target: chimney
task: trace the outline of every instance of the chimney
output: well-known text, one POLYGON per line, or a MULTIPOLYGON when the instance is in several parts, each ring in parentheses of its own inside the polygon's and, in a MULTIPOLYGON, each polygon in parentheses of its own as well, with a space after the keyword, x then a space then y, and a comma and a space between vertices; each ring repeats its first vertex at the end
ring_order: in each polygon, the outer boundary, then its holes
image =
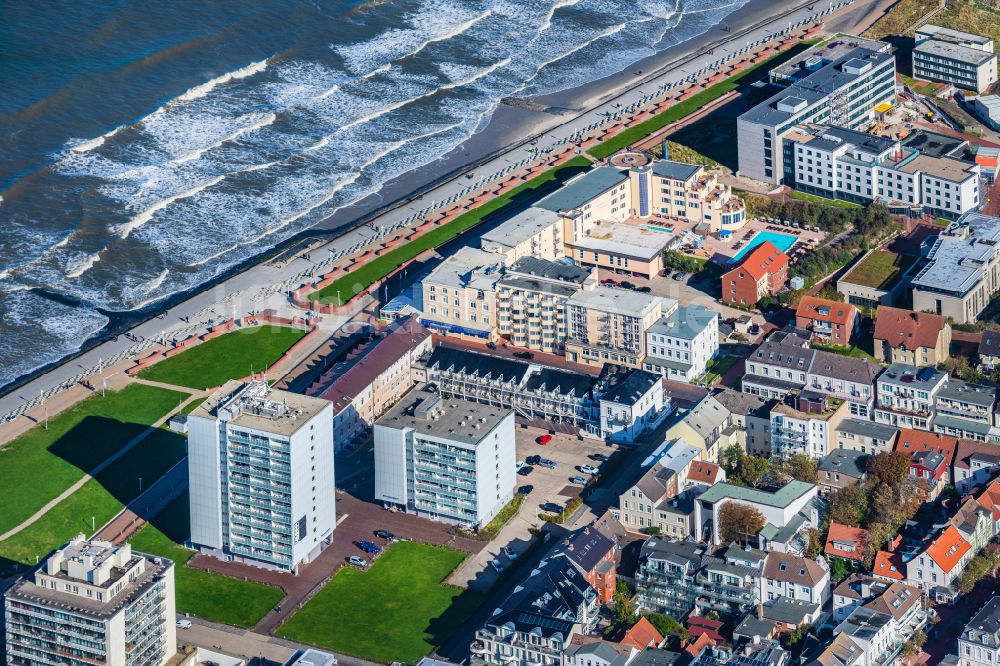
POLYGON ((757 608, 757 619, 760 621, 764 620, 763 619, 763 603, 758 603, 757 608))
POLYGON ((589 535, 590 533, 590 527, 588 526, 584 528, 583 532, 585 535, 589 535))

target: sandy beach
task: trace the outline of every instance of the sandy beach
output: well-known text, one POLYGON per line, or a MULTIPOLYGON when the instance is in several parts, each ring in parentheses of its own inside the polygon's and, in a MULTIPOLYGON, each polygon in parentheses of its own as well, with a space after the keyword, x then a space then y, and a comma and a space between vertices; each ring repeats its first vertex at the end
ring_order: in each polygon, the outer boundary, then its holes
MULTIPOLYGON (((589 84, 531 101, 556 110, 534 111, 502 105, 483 129, 462 146, 433 163, 388 182, 379 193, 340 210, 313 229, 255 260, 232 270, 196 291, 161 303, 147 311, 120 316, 99 338, 89 341, 79 353, 6 387, 0 401, 0 415, 12 412, 99 366, 123 362, 155 340, 178 338, 210 321, 269 307, 288 312, 287 286, 317 271, 316 264, 333 254, 376 236, 375 229, 392 227, 433 201, 440 201, 472 183, 524 158, 530 141, 543 146, 564 142, 576 129, 601 119, 615 104, 630 105, 658 86, 684 78, 728 51, 743 47, 746 42, 784 29, 787 23, 799 21, 825 9, 826 5, 789 2, 778 5, 767 0, 752 0, 727 18, 728 32, 717 26, 696 38, 637 63, 627 71, 589 84), (321 238, 326 244, 310 248, 309 257, 287 258, 288 249, 298 247, 321 238), (131 340, 120 335, 128 331, 131 340)), ((853 5, 827 19, 827 31, 838 31, 875 17, 892 2, 857 0, 853 5)))

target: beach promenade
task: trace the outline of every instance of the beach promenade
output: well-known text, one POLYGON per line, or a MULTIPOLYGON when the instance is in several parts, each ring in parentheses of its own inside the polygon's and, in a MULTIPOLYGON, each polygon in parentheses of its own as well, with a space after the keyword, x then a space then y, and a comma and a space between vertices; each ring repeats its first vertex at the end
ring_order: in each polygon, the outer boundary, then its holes
MULTIPOLYGON (((536 132, 465 172, 459 174, 425 192, 421 199, 389 210, 321 246, 312 247, 290 259, 274 260, 255 265, 173 306, 113 340, 102 343, 0 397, 0 416, 23 410, 29 414, 40 410, 40 395, 55 409, 68 398, 54 394, 85 375, 93 385, 100 386, 100 375, 113 374, 132 364, 132 358, 147 353, 151 346, 185 337, 213 323, 272 307, 280 315, 303 314, 291 307, 286 293, 325 271, 335 257, 373 241, 381 240, 387 230, 395 230, 431 203, 445 201, 468 189, 474 183, 491 180, 496 173, 510 170, 513 164, 525 161, 526 149, 533 144, 540 148, 565 145, 585 127, 605 121, 608 115, 637 104, 658 89, 687 79, 729 54, 744 51, 749 44, 787 30, 788 26, 815 18, 830 8, 830 2, 800 3, 794 2, 778 7, 769 2, 758 12, 747 17, 748 25, 728 25, 728 33, 717 27, 702 39, 693 53, 676 58, 673 65, 610 89, 586 111, 574 116, 547 116, 550 126, 539 126, 536 132)), ((888 0, 857 0, 826 17, 826 32, 859 30, 892 3, 888 0)), ((324 329, 351 317, 325 316, 324 329)), ((71 389, 73 402, 87 393, 78 387, 71 389)))

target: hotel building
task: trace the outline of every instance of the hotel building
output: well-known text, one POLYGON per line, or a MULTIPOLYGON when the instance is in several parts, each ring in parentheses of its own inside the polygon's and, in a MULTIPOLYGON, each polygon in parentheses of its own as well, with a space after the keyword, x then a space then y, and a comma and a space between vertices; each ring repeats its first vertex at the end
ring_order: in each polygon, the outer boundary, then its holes
POLYGON ((948 374, 933 368, 923 368, 893 363, 877 378, 877 400, 874 412, 874 422, 897 427, 931 431, 936 398, 948 381, 948 374))
POLYGON ((648 330, 646 345, 647 354, 643 365, 644 369, 670 379, 689 382, 705 374, 709 362, 716 358, 719 348, 719 313, 697 305, 688 305, 679 307, 667 317, 661 319, 648 330))
POLYGON ((7 664, 22 666, 38 664, 73 666, 162 666, 176 653, 176 638, 173 563, 169 560, 133 552, 129 543, 117 546, 105 541, 86 540, 82 534, 52 554, 30 573, 13 584, 4 594, 4 644, 7 664))
POLYGON ((930 214, 948 219, 953 219, 980 206, 979 165, 951 157, 924 155, 920 151, 901 145, 899 141, 858 131, 827 125, 800 125, 786 135, 786 147, 793 153, 794 177, 788 184, 799 190, 834 199, 841 199, 860 203, 881 202, 898 214, 930 214))
POLYGON ((424 308, 421 323, 437 332, 491 340, 495 338, 496 326, 496 285, 503 276, 504 256, 469 247, 463 247, 436 267, 422 282, 424 308))
POLYGON ((818 123, 856 129, 864 126, 873 120, 875 106, 895 101, 895 59, 886 43, 846 35, 808 50, 795 60, 771 72, 771 83, 784 89, 740 116, 737 121, 737 133, 740 175, 772 183, 787 183, 795 178, 794 154, 785 143, 786 136, 797 124, 818 123))
POLYGON ((951 84, 959 88, 982 92, 998 80, 997 59, 991 38, 928 24, 915 31, 912 55, 914 78, 951 84))
POLYGON ((927 256, 928 262, 912 281, 912 310, 919 312, 931 312, 951 319, 958 323, 974 322, 1000 288, 1000 218, 971 212, 950 225, 939 234, 927 256))
POLYGON ((607 287, 599 287, 592 290, 577 292, 565 302, 567 336, 565 347, 567 360, 587 365, 600 366, 607 362, 623 364, 641 369, 646 352, 646 335, 650 328, 664 315, 670 315, 677 307, 677 301, 634 291, 607 287))
POLYGON ((296 572, 300 564, 311 562, 329 543, 336 525, 334 472, 333 409, 330 401, 269 388, 263 380, 246 383, 230 380, 189 415, 188 429, 191 543, 210 554, 268 568, 296 572))
POLYGON ((417 387, 375 424, 375 496, 377 501, 402 508, 418 515, 471 528, 477 528, 487 524, 514 496, 516 459, 513 410, 443 398, 439 393, 417 387))

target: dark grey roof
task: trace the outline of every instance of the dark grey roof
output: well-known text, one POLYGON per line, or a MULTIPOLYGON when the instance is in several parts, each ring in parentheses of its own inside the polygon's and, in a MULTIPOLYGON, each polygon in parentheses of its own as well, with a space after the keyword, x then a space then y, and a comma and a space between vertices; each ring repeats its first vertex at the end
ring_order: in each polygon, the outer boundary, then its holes
POLYGON ((714 393, 715 398, 732 413, 744 416, 751 415, 767 417, 774 402, 757 395, 741 392, 728 388, 714 393))
POLYGON ((501 605, 503 611, 517 610, 572 622, 578 622, 578 609, 594 598, 595 594, 593 589, 574 565, 561 554, 557 553, 546 558, 520 583, 501 605))
POLYGON ((437 367, 443 371, 451 370, 451 372, 482 376, 490 375, 493 379, 498 380, 502 378, 505 383, 519 384, 529 370, 529 364, 501 357, 442 346, 438 346, 432 354, 428 363, 429 368, 437 367))
POLYGON ((532 256, 526 256, 519 259, 508 268, 508 273, 519 273, 548 279, 581 284, 590 276, 591 270, 583 267, 542 259, 532 256))
POLYGON ((686 653, 679 653, 657 648, 646 648, 636 656, 629 664, 629 666, 688 666, 692 660, 692 657, 686 653))
POLYGON ((702 168, 698 165, 683 163, 670 160, 656 160, 651 167, 654 174, 662 177, 685 181, 697 173, 702 168))
POLYGON ((753 614, 748 614, 744 618, 734 630, 734 636, 740 636, 749 638, 758 637, 763 638, 771 635, 775 628, 775 623, 773 620, 759 619, 753 614))
POLYGON ((1000 596, 994 596, 979 610, 966 626, 966 632, 971 631, 975 633, 977 642, 982 643, 982 636, 987 635, 993 648, 1000 646, 1000 596))
POLYGON ((500 627, 506 624, 511 624, 516 632, 527 633, 537 628, 546 639, 558 635, 565 641, 571 634, 573 629, 573 622, 529 611, 511 610, 495 615, 486 622, 488 626, 500 627))
POLYGON ((981 355, 1000 356, 1000 330, 988 330, 983 332, 978 353, 981 355))
POLYGON ((807 373, 816 350, 804 346, 801 339, 793 335, 779 336, 772 335, 752 352, 749 358, 750 361, 762 363, 789 369, 797 369, 807 373))
POLYGON ((554 392, 564 395, 573 395, 578 398, 590 393, 597 381, 593 376, 551 368, 544 367, 540 371, 530 374, 525 388, 532 391, 543 389, 548 392, 554 392))
POLYGON ((566 298, 570 297, 577 291, 576 287, 566 284, 561 284, 546 280, 513 276, 506 276, 499 281, 499 284, 514 289, 522 289, 528 291, 533 291, 550 294, 561 297, 566 298))
POLYGON ((640 399, 660 380, 659 376, 643 370, 632 370, 620 381, 601 396, 601 400, 605 400, 625 405, 633 405, 640 399))
POLYGON ((811 374, 864 384, 872 384, 882 368, 866 359, 849 357, 817 349, 814 354, 812 363, 809 370, 811 374))
POLYGON ((856 478, 860 478, 865 474, 868 456, 858 451, 852 449, 836 448, 829 453, 818 466, 819 471, 824 472, 835 472, 845 474, 856 478))
POLYGON ((870 437, 878 440, 887 441, 893 437, 899 431, 895 427, 858 419, 844 419, 837 427, 837 431, 851 433, 860 436, 870 437))
POLYGON ((556 212, 574 210, 593 199, 597 196, 628 179, 629 175, 627 171, 611 167, 597 167, 577 178, 570 181, 554 193, 537 202, 536 206, 556 212))
POLYGON ((592 527, 585 527, 577 531, 561 542, 560 551, 585 572, 591 571, 614 547, 614 542, 592 527))
POLYGON ((795 600, 784 597, 779 597, 764 604, 763 611, 763 615, 765 618, 796 625, 800 624, 807 615, 811 615, 819 608, 818 604, 808 602, 801 600, 795 600))
POLYGON ((640 559, 666 560, 681 565, 686 565, 693 569, 700 567, 706 554, 706 550, 704 546, 690 542, 669 540, 662 537, 651 537, 641 547, 640 559))
POLYGON ((988 408, 993 406, 996 401, 996 388, 988 386, 974 384, 952 379, 937 393, 937 399, 945 399, 960 402, 964 402, 988 408))

